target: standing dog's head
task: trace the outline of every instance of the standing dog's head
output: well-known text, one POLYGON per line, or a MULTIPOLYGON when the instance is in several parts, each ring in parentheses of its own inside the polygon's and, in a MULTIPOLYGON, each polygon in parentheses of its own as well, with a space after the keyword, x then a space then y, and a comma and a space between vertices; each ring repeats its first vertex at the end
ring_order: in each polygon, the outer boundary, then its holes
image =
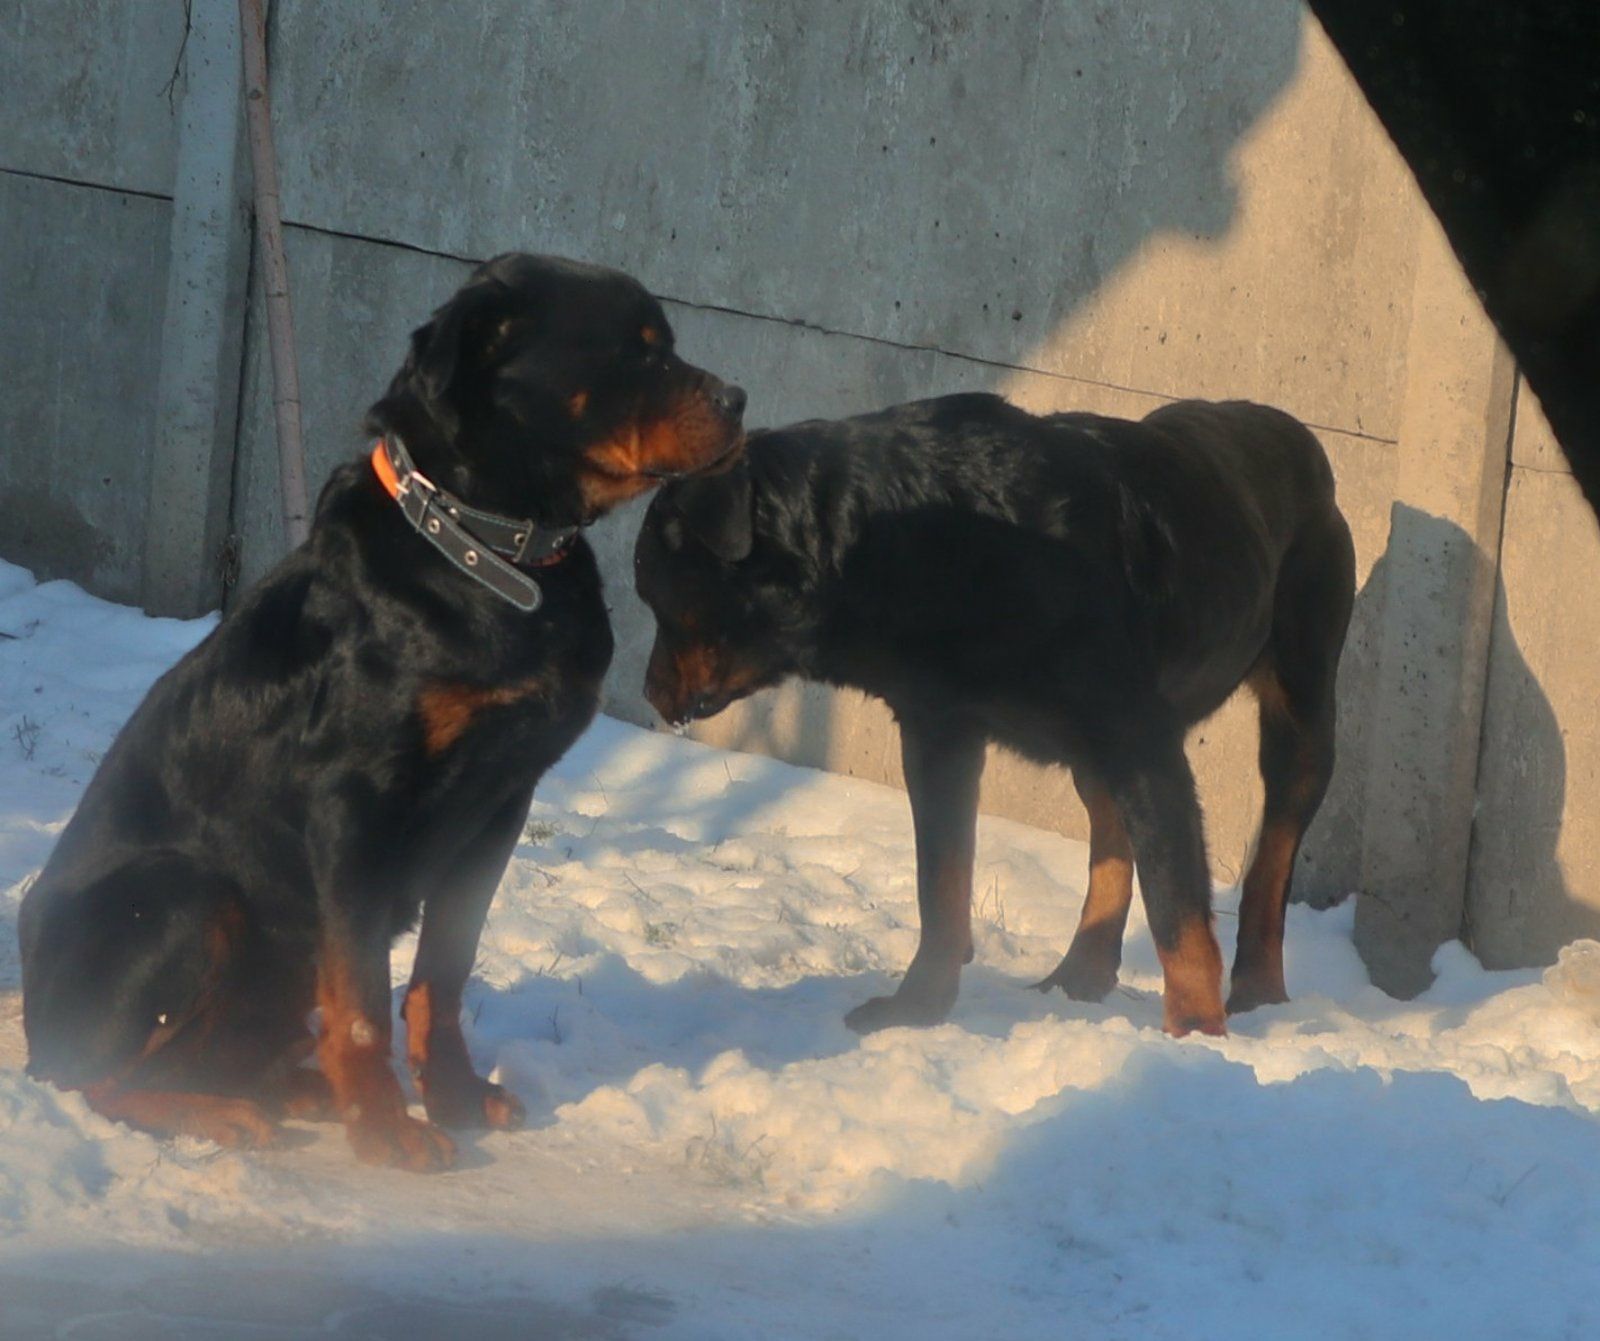
POLYGON ((635 545, 635 587, 655 617, 657 630, 648 665, 644 694, 659 714, 673 726, 717 714, 732 702, 802 671, 816 639, 802 564, 775 535, 761 534, 756 515, 755 481, 747 458, 720 472, 670 485, 652 500, 635 545))
POLYGON ((408 358, 368 420, 373 432, 399 432, 423 473, 478 507, 563 524, 587 522, 663 481, 695 473, 732 456, 741 446, 744 391, 677 357, 672 330, 658 301, 636 281, 621 272, 556 258, 507 253, 479 266, 461 289, 412 335, 408 358))

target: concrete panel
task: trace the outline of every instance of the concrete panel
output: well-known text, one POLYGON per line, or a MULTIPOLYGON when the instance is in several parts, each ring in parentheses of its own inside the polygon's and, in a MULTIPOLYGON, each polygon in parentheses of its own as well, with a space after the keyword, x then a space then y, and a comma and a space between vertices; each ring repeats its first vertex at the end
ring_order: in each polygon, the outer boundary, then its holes
POLYGON ((6 376, 0 414, 0 554, 47 577, 68 577, 111 599, 137 602, 145 534, 171 210, 168 202, 0 173, 0 365, 6 376))
POLYGON ((1396 995, 1413 996, 1432 982, 1431 958, 1438 946, 1462 933, 1493 600, 1515 389, 1514 366, 1432 216, 1421 231, 1393 517, 1386 560, 1389 566, 1373 717, 1367 809, 1362 828, 1361 899, 1356 909, 1355 940, 1376 985, 1396 995))
POLYGON ((0 167, 166 195, 171 189, 176 128, 176 105, 180 89, 168 90, 184 37, 185 5, 154 0, 0 0, 0 88, 5 90, 5 116, 0 118, 0 167))
POLYGON ((1172 395, 1208 390, 1277 400, 1314 423, 1381 437, 1396 435, 1413 203, 1409 179, 1321 33, 1292 6, 1260 0, 1212 4, 1013 1, 984 7, 906 0, 827 6, 789 0, 754 6, 699 0, 663 7, 599 0, 581 6, 501 0, 477 6, 475 23, 438 22, 434 6, 395 2, 357 6, 280 4, 274 32, 285 208, 295 221, 477 257, 512 245, 550 249, 618 263, 674 297, 1172 395), (425 116, 370 114, 384 106, 428 108, 425 116))
POLYGON ((1581 653, 1600 644, 1600 607, 1589 597, 1600 562, 1600 542, 1591 515, 1570 475, 1519 467, 1511 472, 1501 553, 1502 577, 1495 608, 1467 902, 1469 940, 1475 951, 1490 968, 1551 963, 1562 945, 1579 936, 1600 936, 1600 718, 1594 657, 1581 653))

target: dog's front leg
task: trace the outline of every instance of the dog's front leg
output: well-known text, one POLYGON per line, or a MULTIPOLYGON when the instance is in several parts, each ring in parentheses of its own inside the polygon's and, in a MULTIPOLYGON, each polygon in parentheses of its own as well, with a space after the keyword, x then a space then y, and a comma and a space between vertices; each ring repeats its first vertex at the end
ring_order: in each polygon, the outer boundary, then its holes
POLYGON ((1193 1031, 1216 1035, 1226 1034, 1220 953, 1211 923, 1210 884, 1200 808, 1180 735, 1143 754, 1132 768, 1122 765, 1105 778, 1130 837, 1147 917, 1164 973, 1164 1029, 1178 1038, 1193 1031))
POLYGON ((473 963, 487 910, 522 830, 530 796, 523 792, 493 817, 476 840, 465 848, 449 876, 429 895, 425 903, 413 973, 402 1010, 407 1028, 407 1057, 412 1074, 431 1120, 450 1126, 512 1129, 523 1124, 525 1108, 513 1092, 478 1076, 472 1065, 460 1024, 462 993, 473 963))
POLYGON ((330 1085, 335 1108, 357 1157, 367 1163, 392 1165, 420 1173, 450 1166, 456 1153, 450 1138, 437 1126, 410 1117, 392 1065, 387 938, 368 929, 359 934, 346 916, 325 912, 317 975, 317 996, 322 1018, 317 1050, 319 1064, 330 1085))
POLYGON ((919 948, 896 994, 870 1000, 846 1015, 846 1024, 861 1034, 896 1025, 923 1026, 940 1023, 947 1017, 957 997, 961 967, 972 958, 970 910, 979 783, 985 760, 985 737, 968 723, 901 713, 900 724, 903 768, 912 809, 915 837, 920 934, 919 948))

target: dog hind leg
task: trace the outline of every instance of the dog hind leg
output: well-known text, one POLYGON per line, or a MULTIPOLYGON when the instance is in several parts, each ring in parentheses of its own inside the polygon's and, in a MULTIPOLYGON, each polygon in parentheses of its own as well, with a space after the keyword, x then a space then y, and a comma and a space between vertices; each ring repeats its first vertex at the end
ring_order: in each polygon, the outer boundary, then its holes
POLYGON ((1274 627, 1267 654, 1249 680, 1258 700, 1260 727, 1259 763, 1265 792, 1261 834, 1242 888, 1238 937, 1228 1002, 1230 1014, 1288 1000, 1283 967, 1283 933, 1294 865, 1304 833, 1321 805, 1334 768, 1336 715, 1335 679, 1353 602, 1354 561, 1347 527, 1336 517, 1337 525, 1326 525, 1297 544, 1285 563, 1274 605, 1274 627))
POLYGON ((1059 986, 1072 1000, 1100 1001, 1116 986, 1124 934, 1133 894, 1134 852, 1121 816, 1102 782, 1088 767, 1073 768, 1073 783, 1086 809, 1090 823, 1089 887, 1072 942, 1063 960, 1049 976, 1032 986, 1040 991, 1059 986))
POLYGON ((1131 839, 1148 920, 1164 975, 1163 1027, 1178 1038, 1193 1031, 1216 1035, 1226 1034, 1221 987, 1221 959, 1211 922, 1210 881, 1201 817, 1193 777, 1185 757, 1181 733, 1174 732, 1170 740, 1115 763, 1116 772, 1106 772, 1107 784, 1131 839))

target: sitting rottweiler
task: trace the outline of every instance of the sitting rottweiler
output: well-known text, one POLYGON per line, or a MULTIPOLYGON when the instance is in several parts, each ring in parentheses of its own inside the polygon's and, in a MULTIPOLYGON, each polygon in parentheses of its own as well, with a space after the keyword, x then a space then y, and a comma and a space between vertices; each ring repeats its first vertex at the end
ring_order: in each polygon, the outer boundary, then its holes
POLYGON ((860 1005, 846 1021, 859 1031, 943 1021, 956 999, 960 967, 971 958, 970 897, 979 779, 990 740, 1037 761, 1068 765, 1091 820, 1090 884, 1079 927, 1065 959, 1040 986, 1096 1001, 1116 984, 1135 861, 1164 976, 1167 1031, 1226 1031, 1201 815, 1183 747, 1185 732, 1247 682, 1259 700, 1265 815, 1258 850, 1245 881, 1229 1010, 1285 1000, 1281 937, 1292 868, 1302 835, 1322 800, 1334 762, 1335 674, 1353 603, 1353 550, 1324 453, 1306 428, 1277 410, 1246 403, 1166 405, 1139 422, 1082 414, 1031 415, 991 395, 953 395, 836 422, 815 421, 751 435, 746 455, 726 473, 669 486, 651 502, 636 548, 637 587, 658 621, 644 692, 666 721, 682 724, 792 674, 860 689, 885 699, 897 716, 916 839, 921 944, 897 993, 860 1005))
POLYGON ((458 1014, 487 908, 521 830, 536 781, 590 723, 613 645, 595 560, 577 528, 663 480, 708 467, 739 451, 744 392, 679 359, 661 305, 629 276, 564 260, 507 254, 487 263, 411 337, 409 356, 368 419, 377 447, 335 471, 321 495, 309 540, 240 600, 211 635, 159 681, 116 739, 20 912, 25 1021, 31 1074, 84 1092, 99 1112, 156 1132, 188 1132, 231 1144, 267 1143, 280 1113, 339 1118, 359 1158, 423 1171, 449 1164, 455 1148, 435 1123, 511 1127, 523 1117, 517 1098, 474 1074, 458 1014), (411 1119, 390 1060, 390 942, 421 915, 420 938, 404 1009, 408 1057, 431 1122, 411 1119), (315 1049, 321 1074, 299 1065, 315 1049), (321 1008, 314 1045, 307 1022, 321 1008))

